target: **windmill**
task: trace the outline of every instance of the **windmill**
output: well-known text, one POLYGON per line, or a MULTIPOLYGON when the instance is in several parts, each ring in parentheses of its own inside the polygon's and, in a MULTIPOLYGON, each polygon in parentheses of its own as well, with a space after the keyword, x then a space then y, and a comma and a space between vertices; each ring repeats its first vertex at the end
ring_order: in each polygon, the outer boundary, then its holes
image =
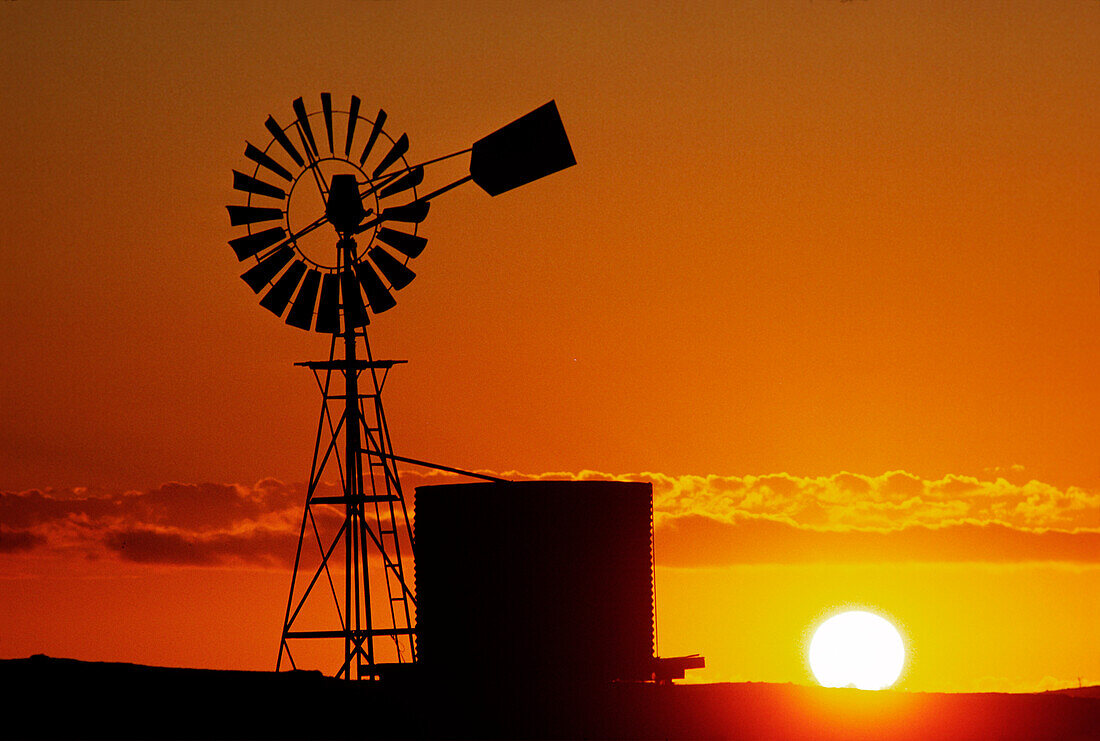
POLYGON ((367 119, 359 98, 352 95, 347 110, 335 108, 331 94, 320 94, 320 109, 308 110, 302 97, 292 101, 293 119, 284 126, 270 115, 264 123, 269 139, 263 149, 246 141, 247 171, 233 170, 233 187, 246 202, 228 207, 231 225, 246 231, 229 242, 239 262, 249 265, 240 277, 260 297, 259 304, 292 327, 331 336, 328 359, 295 364, 312 370, 322 402, 276 668, 298 667, 290 647, 325 641, 343 643, 334 675, 347 679, 378 679, 416 661, 415 595, 406 576, 405 560, 417 550, 396 463, 405 462, 478 476, 471 473, 394 454, 381 396, 390 369, 406 361, 375 359, 366 334, 372 318, 396 306, 395 295, 417 275, 408 265, 425 250, 426 240, 419 232, 433 199, 471 180, 492 197, 576 164, 555 103, 551 101, 457 152, 410 165, 408 135, 393 138, 385 129, 388 117, 384 109, 367 119), (427 167, 470 154, 468 174, 422 195, 427 167), (323 487, 322 476, 336 464, 341 486, 335 494, 323 487))

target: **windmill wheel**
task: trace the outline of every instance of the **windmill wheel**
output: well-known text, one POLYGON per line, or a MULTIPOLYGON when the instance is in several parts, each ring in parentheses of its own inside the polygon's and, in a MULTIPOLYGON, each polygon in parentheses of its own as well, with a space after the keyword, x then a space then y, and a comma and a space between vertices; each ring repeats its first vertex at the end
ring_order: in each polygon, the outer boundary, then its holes
POLYGON ((302 98, 293 101, 294 120, 284 127, 270 115, 264 124, 271 138, 263 149, 246 142, 245 156, 253 165, 250 173, 233 170, 233 188, 246 196, 245 204, 227 206, 232 227, 244 227, 248 232, 228 242, 239 261, 254 263, 240 276, 260 298, 260 304, 292 326, 323 333, 337 333, 369 324, 369 312, 380 313, 395 306, 393 291, 406 287, 416 276, 407 263, 423 251, 426 240, 416 232, 430 204, 417 200, 417 189, 424 177, 423 166, 410 167, 405 157, 409 146, 407 134, 394 139, 383 128, 388 115, 380 109, 373 120, 360 115, 360 99, 352 95, 348 110, 334 110, 330 93, 321 93, 321 109, 308 112, 302 98))

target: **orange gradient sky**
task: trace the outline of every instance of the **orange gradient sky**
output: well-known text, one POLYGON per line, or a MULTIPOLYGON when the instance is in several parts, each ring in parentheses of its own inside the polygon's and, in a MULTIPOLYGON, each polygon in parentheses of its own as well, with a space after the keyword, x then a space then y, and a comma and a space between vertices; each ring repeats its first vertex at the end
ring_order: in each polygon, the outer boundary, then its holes
POLYGON ((493 199, 471 185, 438 198, 421 229, 429 243, 396 307, 370 325, 376 355, 410 360, 387 382, 387 410, 398 455, 524 476, 620 477, 654 482, 660 653, 704 653, 709 665, 695 679, 813 682, 803 652, 813 625, 844 605, 874 609, 896 621, 913 653, 899 686, 919 690, 1025 689, 1100 682, 1100 374, 1100 2, 1034 3, 699 3, 3 4, 0 8, 0 332, 0 658, 33 654, 259 670, 273 667, 318 402, 312 378, 292 362, 323 357, 328 343, 274 319, 240 280, 224 205, 241 201, 230 186, 247 140, 263 145, 267 114, 289 120, 291 99, 359 95, 367 109, 386 108, 392 133, 407 132, 416 161, 451 153, 552 98, 557 100, 579 166, 493 199))

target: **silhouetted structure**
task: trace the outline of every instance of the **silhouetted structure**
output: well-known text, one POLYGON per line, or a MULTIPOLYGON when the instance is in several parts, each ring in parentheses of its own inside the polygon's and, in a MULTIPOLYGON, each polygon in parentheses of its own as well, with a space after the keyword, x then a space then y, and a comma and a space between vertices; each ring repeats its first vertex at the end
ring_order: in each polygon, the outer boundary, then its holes
POLYGON ((539 481, 531 482, 473 483, 417 487, 415 498, 417 552, 415 574, 418 599, 418 632, 422 670, 436 677, 510 681, 520 677, 540 682, 665 679, 683 676, 684 669, 703 665, 702 657, 655 659, 652 486, 647 483, 596 481, 539 481))
POLYGON ((247 233, 228 242, 239 261, 255 261, 240 277, 261 297, 260 304, 293 327, 332 335, 328 359, 298 364, 313 370, 322 399, 313 459, 276 667, 297 667, 290 643, 297 639, 331 639, 344 644, 333 673, 346 679, 377 679, 397 665, 416 661, 415 597, 405 576, 403 557, 416 549, 395 460, 433 465, 395 456, 380 395, 389 371, 401 361, 374 359, 366 336, 370 318, 397 305, 393 294, 416 278, 407 262, 421 254, 427 241, 416 233, 434 198, 470 180, 493 196, 576 164, 553 100, 480 140, 470 148, 411 166, 406 158, 410 141, 405 133, 394 140, 384 129, 388 114, 381 109, 372 121, 360 115, 361 100, 352 95, 348 110, 335 109, 330 93, 320 94, 321 109, 309 112, 302 97, 293 101, 294 121, 283 127, 270 115, 264 125, 271 138, 263 150, 247 143, 244 154, 254 165, 251 175, 233 170, 233 188, 248 198, 245 204, 227 206, 232 226, 246 227, 247 233), (417 194, 427 166, 467 153, 471 155, 469 173, 424 195, 417 194), (317 493, 323 474, 335 467, 342 483, 339 495, 317 493), (381 564, 382 578, 371 577, 372 553, 381 564), (342 514, 334 525, 331 506, 342 514))

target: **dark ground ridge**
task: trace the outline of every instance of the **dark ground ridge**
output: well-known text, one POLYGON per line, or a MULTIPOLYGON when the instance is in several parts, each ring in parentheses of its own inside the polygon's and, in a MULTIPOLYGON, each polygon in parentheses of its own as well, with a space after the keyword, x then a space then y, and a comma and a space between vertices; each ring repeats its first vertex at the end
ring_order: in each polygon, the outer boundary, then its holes
POLYGON ((921 739, 1100 739, 1100 686, 1033 694, 869 692, 767 683, 687 684, 548 682, 519 678, 497 681, 456 676, 438 682, 410 677, 378 683, 347 683, 306 671, 284 673, 168 668, 122 663, 85 662, 37 655, 26 659, 0 660, 3 738, 160 739, 508 739, 921 739))

